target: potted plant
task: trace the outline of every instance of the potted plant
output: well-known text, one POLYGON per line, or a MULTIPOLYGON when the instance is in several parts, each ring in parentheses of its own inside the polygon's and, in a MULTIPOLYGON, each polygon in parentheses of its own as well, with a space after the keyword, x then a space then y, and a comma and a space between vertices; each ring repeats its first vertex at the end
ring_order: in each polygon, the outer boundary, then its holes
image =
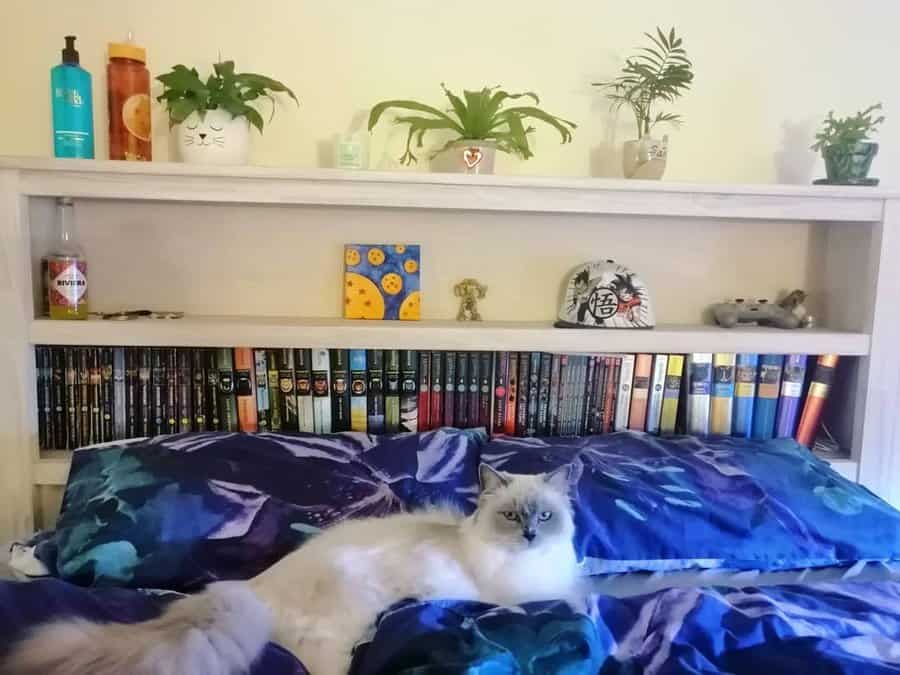
POLYGON ((530 119, 544 122, 558 131, 564 144, 570 142, 575 124, 552 115, 538 108, 539 98, 535 93, 528 92, 512 94, 498 87, 487 87, 474 91, 464 91, 461 98, 441 84, 451 107, 445 112, 429 105, 410 100, 389 100, 378 103, 370 112, 368 127, 371 132, 387 109, 395 108, 413 113, 400 115, 395 118, 394 123, 409 125, 406 149, 400 160, 405 166, 418 161, 412 149, 414 139, 416 148, 422 148, 424 135, 429 131, 448 130, 455 136, 432 155, 432 159, 442 154, 447 160, 446 170, 469 173, 492 173, 496 149, 526 159, 532 156, 528 135, 534 132, 534 126, 527 125, 530 119), (508 106, 508 102, 523 98, 531 99, 534 105, 518 105, 508 106))
POLYGON ((163 84, 163 93, 156 99, 166 106, 180 157, 184 162, 207 164, 246 164, 249 156, 251 123, 261 133, 264 126, 263 117, 254 106, 259 99, 266 98, 272 102, 274 111, 274 94, 286 94, 297 103, 295 94, 282 83, 262 75, 251 73, 236 73, 233 60, 213 64, 213 71, 204 82, 200 77, 197 70, 178 64, 170 72, 156 77, 163 84))
POLYGON ((668 137, 660 139, 652 135, 653 128, 662 122, 678 126, 682 121, 681 115, 657 110, 660 103, 672 103, 689 89, 693 80, 692 65, 682 45, 682 38, 676 36, 674 26, 667 34, 657 27, 656 35, 645 33, 653 45, 640 48, 639 53, 627 59, 620 76, 610 82, 597 82, 592 85, 604 88, 616 109, 626 106, 632 110, 637 125, 638 139, 626 141, 623 150, 623 165, 625 177, 661 179, 665 169, 668 137))
POLYGON ((816 143, 810 147, 815 151, 821 151, 825 164, 827 178, 815 182, 820 183, 866 185, 878 185, 878 179, 867 177, 873 160, 878 150, 878 144, 867 140, 885 120, 884 115, 878 114, 883 106, 879 103, 846 118, 834 118, 834 111, 830 111, 822 124, 822 128, 816 135, 816 143))

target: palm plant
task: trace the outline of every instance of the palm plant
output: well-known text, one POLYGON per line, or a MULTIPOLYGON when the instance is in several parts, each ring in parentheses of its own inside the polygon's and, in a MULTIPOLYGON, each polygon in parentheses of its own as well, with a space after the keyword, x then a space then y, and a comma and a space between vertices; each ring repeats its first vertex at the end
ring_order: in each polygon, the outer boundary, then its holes
POLYGON ((528 140, 528 134, 534 133, 535 127, 525 125, 529 119, 541 121, 551 126, 559 132, 563 143, 570 143, 576 124, 549 114, 537 107, 540 98, 533 92, 510 93, 498 87, 485 87, 477 91, 464 90, 462 98, 453 93, 442 82, 441 86, 451 105, 446 112, 429 105, 410 100, 386 100, 375 105, 370 112, 368 127, 370 132, 388 109, 395 108, 421 114, 406 114, 397 116, 393 121, 397 124, 406 124, 409 128, 405 151, 399 160, 406 165, 419 161, 412 150, 414 141, 416 148, 422 148, 424 136, 428 131, 449 130, 457 135, 437 151, 434 156, 447 149, 460 140, 494 142, 498 150, 518 155, 526 160, 533 155, 528 140), (507 102, 527 97, 533 101, 533 105, 505 107, 507 102))
POLYGON ((682 120, 681 115, 653 110, 660 101, 672 103, 690 88, 693 79, 692 64, 682 46, 682 39, 676 36, 674 27, 666 34, 657 26, 656 35, 645 33, 654 46, 639 48, 639 53, 627 59, 621 76, 608 82, 591 83, 607 90, 607 94, 616 109, 626 106, 630 107, 635 117, 638 129, 638 138, 648 135, 655 125, 664 122, 680 126, 682 120))

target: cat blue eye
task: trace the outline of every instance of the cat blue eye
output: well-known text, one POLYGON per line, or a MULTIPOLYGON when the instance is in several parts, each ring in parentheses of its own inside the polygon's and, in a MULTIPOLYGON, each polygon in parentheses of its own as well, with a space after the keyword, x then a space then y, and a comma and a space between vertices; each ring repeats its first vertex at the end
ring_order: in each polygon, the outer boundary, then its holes
POLYGON ((539 514, 539 517, 540 521, 545 521, 543 522, 550 520, 553 514, 549 511, 544 511, 539 514))
POLYGON ((505 511, 501 513, 507 520, 512 521, 518 521, 519 517, 517 513, 510 511, 505 511))

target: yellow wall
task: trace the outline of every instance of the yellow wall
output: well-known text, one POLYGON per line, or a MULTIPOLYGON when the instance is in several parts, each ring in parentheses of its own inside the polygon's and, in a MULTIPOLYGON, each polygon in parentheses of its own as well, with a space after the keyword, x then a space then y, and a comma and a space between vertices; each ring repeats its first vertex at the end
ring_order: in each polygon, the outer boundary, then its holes
MULTIPOLYGON (((76 33, 83 64, 93 73, 98 157, 105 156, 105 44, 132 29, 148 51, 151 71, 156 75, 178 62, 205 67, 220 54, 236 61, 239 68, 269 74, 288 83, 300 95, 301 108, 282 106, 264 137, 255 139, 254 164, 330 166, 332 138, 352 127, 363 111, 382 98, 412 97, 439 104, 441 80, 455 89, 502 83, 507 89, 536 89, 547 110, 580 123, 574 144, 560 147, 552 132, 539 132, 536 158, 527 162, 505 157, 498 162, 498 172, 573 175, 619 175, 617 148, 633 135, 631 118, 612 119, 603 98, 587 83, 613 76, 624 57, 654 25, 676 24, 695 63, 696 87, 674 108, 686 117, 686 126, 672 133, 668 178, 712 181, 805 182, 821 173, 821 165, 807 149, 817 121, 830 107, 848 113, 877 100, 884 101, 889 119, 879 139, 883 147, 872 173, 890 184, 900 180, 900 87, 895 70, 900 58, 900 3, 892 0, 649 0, 627 3, 596 0, 277 0, 199 2, 191 0, 0 0, 0 154, 51 155, 48 70, 58 62, 64 34, 76 33)), ((403 135, 385 127, 372 138, 372 167, 395 167, 403 135)), ((159 160, 169 156, 163 115, 155 114, 155 152, 159 160)))

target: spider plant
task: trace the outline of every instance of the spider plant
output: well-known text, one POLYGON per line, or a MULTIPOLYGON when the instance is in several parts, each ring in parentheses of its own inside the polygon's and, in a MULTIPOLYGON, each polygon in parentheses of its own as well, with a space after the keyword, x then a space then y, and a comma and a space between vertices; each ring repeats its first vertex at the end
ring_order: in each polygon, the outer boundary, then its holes
POLYGON ((399 160, 406 165, 419 161, 412 150, 414 141, 416 148, 422 148, 424 136, 428 131, 449 130, 456 136, 433 154, 434 157, 460 140, 493 142, 499 150, 528 159, 533 155, 527 136, 536 129, 526 123, 531 119, 544 122, 558 131, 564 144, 570 142, 576 125, 569 121, 552 115, 538 108, 539 98, 534 92, 510 93, 498 87, 486 87, 476 91, 465 90, 462 97, 452 93, 442 82, 441 86, 451 106, 446 112, 432 106, 411 100, 386 100, 375 105, 370 112, 368 130, 372 130, 386 111, 393 108, 419 114, 400 114, 393 120, 397 124, 405 124, 409 127, 405 151, 399 160), (507 108, 508 102, 523 98, 532 100, 533 105, 515 105, 507 108))
POLYGON ((690 88, 693 79, 692 64, 682 46, 682 38, 676 36, 674 26, 667 34, 657 27, 655 35, 644 33, 652 42, 652 47, 639 47, 639 53, 627 59, 620 76, 612 81, 591 83, 595 86, 604 88, 615 109, 627 106, 631 108, 636 120, 639 139, 649 134, 654 126, 664 122, 679 126, 682 121, 681 115, 654 110, 660 102, 672 103, 690 88))

